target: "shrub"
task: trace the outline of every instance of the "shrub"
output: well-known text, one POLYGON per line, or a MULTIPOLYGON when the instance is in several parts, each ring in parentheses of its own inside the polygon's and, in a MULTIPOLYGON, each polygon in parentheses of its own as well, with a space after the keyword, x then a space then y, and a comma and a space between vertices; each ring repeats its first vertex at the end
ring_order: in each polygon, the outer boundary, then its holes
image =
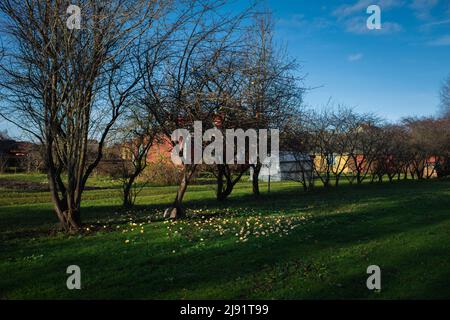
POLYGON ((181 179, 182 173, 182 168, 178 167, 171 163, 161 161, 156 163, 150 163, 141 175, 139 179, 151 184, 156 185, 177 185, 181 179))

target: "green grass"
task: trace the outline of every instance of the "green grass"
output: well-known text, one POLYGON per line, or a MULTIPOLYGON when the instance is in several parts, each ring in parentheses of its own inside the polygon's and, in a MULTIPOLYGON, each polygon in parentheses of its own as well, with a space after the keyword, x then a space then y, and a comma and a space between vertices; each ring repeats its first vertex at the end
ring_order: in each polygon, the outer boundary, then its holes
MULTIPOLYGON (((272 185, 272 192, 256 199, 251 196, 249 182, 239 184, 229 201, 220 204, 214 200, 214 187, 210 185, 191 186, 186 197, 186 206, 190 208, 188 221, 166 223, 160 219, 161 212, 173 198, 176 187, 153 187, 145 189, 139 198, 136 210, 128 212, 117 209, 120 202, 118 183, 97 177, 89 183, 105 188, 86 191, 83 204, 83 218, 89 231, 77 236, 52 235, 48 232, 56 223, 48 193, 44 191, 27 191, 4 188, 0 191, 0 297, 4 299, 77 299, 100 298, 151 299, 322 299, 425 299, 450 298, 450 180, 422 181, 405 181, 387 184, 342 185, 339 189, 324 190, 320 187, 306 195, 296 183, 277 183, 272 185), (366 268, 374 263, 382 269, 382 291, 372 292, 366 288, 366 268), (82 290, 69 291, 66 287, 66 267, 73 264, 80 265, 82 272, 82 290)), ((9 175, 5 178, 29 181, 27 176, 9 175)), ((35 175, 29 179, 40 181, 46 177, 35 175)))

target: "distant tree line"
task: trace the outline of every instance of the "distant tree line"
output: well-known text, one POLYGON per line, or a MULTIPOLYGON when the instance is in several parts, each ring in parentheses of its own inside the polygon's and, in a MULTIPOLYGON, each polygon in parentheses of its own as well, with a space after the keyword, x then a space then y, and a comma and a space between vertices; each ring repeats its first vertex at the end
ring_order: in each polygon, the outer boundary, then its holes
MULTIPOLYGON (((387 122, 373 114, 359 114, 349 108, 343 107, 333 108, 329 107, 320 112, 314 111, 302 113, 293 123, 290 129, 285 134, 283 142, 284 150, 292 152, 298 159, 304 159, 305 155, 312 156, 311 162, 306 164, 311 167, 313 177, 317 177, 325 187, 338 186, 341 180, 345 179, 352 183, 360 184, 366 180, 382 182, 384 178, 390 181, 405 179, 429 179, 435 176, 443 177, 450 174, 450 118, 446 117, 438 118, 405 118, 401 122, 393 124, 387 122)), ((300 181, 306 190, 313 187, 314 180, 307 176, 300 176, 300 181)))

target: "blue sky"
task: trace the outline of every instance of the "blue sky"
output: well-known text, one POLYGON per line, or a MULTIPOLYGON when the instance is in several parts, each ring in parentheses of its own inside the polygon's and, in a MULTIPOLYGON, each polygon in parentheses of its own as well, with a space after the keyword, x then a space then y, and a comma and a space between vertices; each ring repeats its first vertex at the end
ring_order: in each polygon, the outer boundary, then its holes
POLYGON ((300 62, 307 77, 305 84, 309 87, 320 87, 309 92, 305 98, 307 104, 315 107, 325 105, 330 96, 335 103, 344 104, 362 112, 374 112, 393 122, 409 115, 421 116, 437 114, 439 104, 439 88, 442 82, 450 73, 450 0, 355 0, 351 1, 273 0, 267 0, 267 5, 275 16, 277 38, 288 45, 290 54, 300 62), (365 25, 369 16, 366 12, 367 6, 377 4, 381 9, 382 30, 369 30, 365 25))
MULTIPOLYGON (((439 104, 439 88, 442 82, 450 73, 450 0, 265 0, 266 4, 273 13, 276 21, 276 38, 288 47, 290 53, 303 67, 302 72, 307 75, 305 86, 317 88, 309 91, 305 98, 305 103, 313 107, 322 107, 331 97, 335 104, 344 104, 354 108, 360 112, 374 112, 391 121, 395 121, 407 116, 419 116, 436 115, 439 104), (381 7, 382 30, 367 30, 366 21, 369 16, 366 12, 367 7, 375 3, 381 7)), ((11 135, 18 136, 19 132, 0 120, 0 130, 7 128, 11 135)))

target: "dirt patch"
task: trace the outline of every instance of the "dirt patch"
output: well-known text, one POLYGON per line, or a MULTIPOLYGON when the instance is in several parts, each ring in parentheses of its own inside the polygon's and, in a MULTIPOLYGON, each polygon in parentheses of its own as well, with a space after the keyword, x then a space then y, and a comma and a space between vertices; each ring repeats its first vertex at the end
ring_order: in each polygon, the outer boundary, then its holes
POLYGON ((0 187, 3 188, 11 189, 15 190, 34 191, 49 191, 49 188, 47 183, 43 183, 27 181, 23 181, 7 179, 0 179, 0 187))
MULTIPOLYGON (((28 181, 24 181, 9 179, 0 179, 0 188, 5 188, 14 190, 29 191, 40 191, 44 192, 49 191, 49 187, 48 183, 44 183, 28 181)), ((88 191, 89 190, 98 190, 111 189, 109 188, 91 186, 86 186, 84 190, 88 191)))

